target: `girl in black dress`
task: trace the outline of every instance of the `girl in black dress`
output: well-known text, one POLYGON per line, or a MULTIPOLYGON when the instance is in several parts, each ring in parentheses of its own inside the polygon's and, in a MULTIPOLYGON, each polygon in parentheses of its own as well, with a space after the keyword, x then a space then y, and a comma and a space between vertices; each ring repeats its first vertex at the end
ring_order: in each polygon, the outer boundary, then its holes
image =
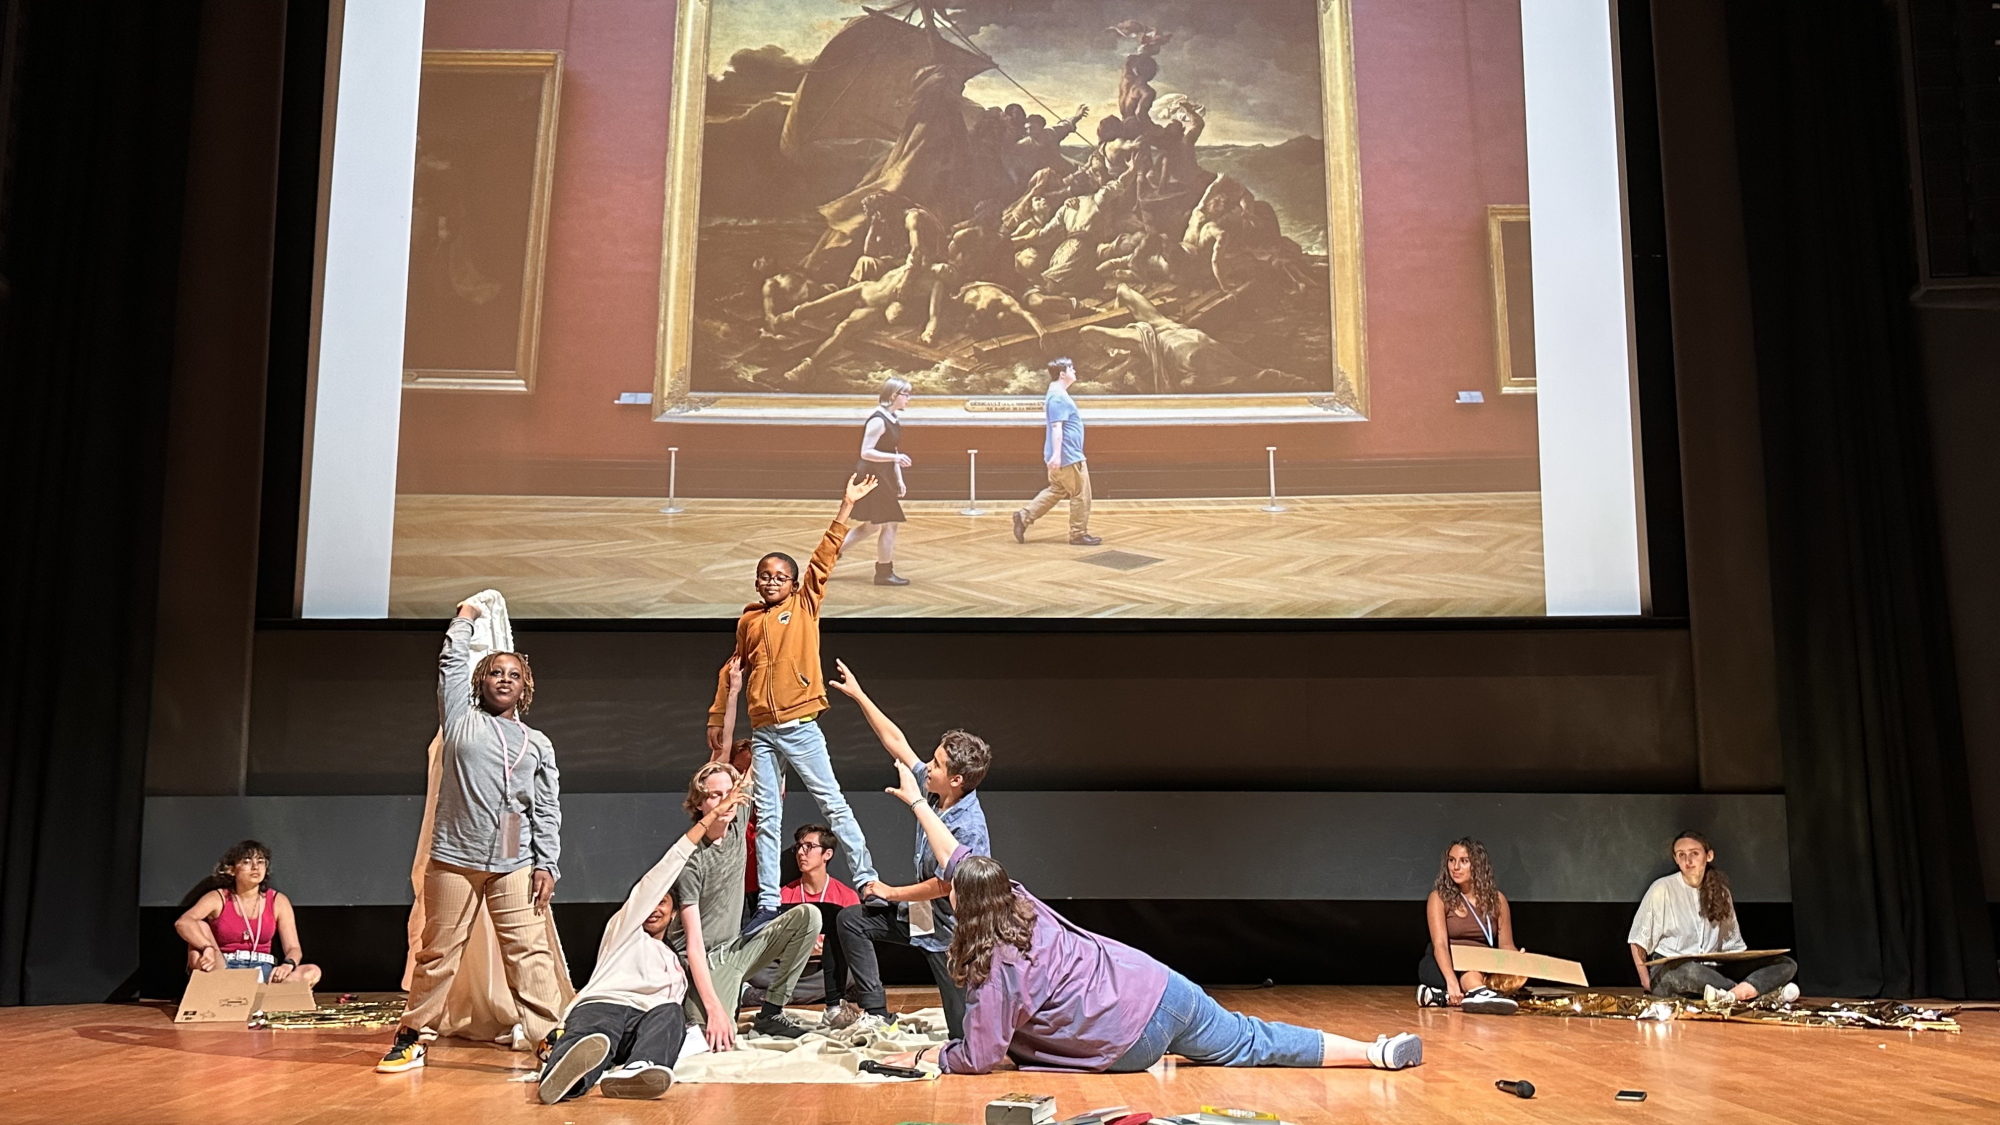
POLYGON ((878 407, 868 416, 854 475, 878 477, 882 484, 855 504, 851 516, 851 527, 843 543, 843 550, 872 531, 878 535, 878 560, 875 566, 875 585, 906 586, 910 582, 894 572, 894 548, 897 526, 906 520, 899 499, 907 493, 902 471, 911 465, 911 458, 900 452, 900 424, 897 417, 907 406, 911 396, 911 384, 901 377, 889 377, 882 383, 878 396, 878 407))

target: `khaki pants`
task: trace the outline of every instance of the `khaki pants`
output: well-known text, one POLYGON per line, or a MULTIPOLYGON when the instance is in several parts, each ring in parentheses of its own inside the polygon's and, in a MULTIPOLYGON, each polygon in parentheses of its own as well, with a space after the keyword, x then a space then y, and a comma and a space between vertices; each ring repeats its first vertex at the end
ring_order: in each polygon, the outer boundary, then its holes
POLYGON ((402 1026, 411 1029, 435 1028, 441 1018, 481 901, 493 920, 500 946, 507 983, 518 1005, 525 1039, 539 1043, 557 1023, 561 1002, 554 957, 548 945, 546 920, 534 911, 531 868, 524 868, 504 875, 433 862, 425 870, 423 885, 425 914, 421 949, 416 955, 402 1026))
POLYGON ((1072 539, 1087 534, 1091 500, 1091 488, 1087 462, 1080 461, 1048 472, 1048 486, 1037 495, 1024 510, 1024 521, 1030 525, 1049 512, 1061 501, 1068 500, 1069 532, 1072 539))
MULTIPOLYGON (((711 982, 720 1003, 733 1006, 739 999, 745 979, 773 961, 777 962, 776 977, 764 997, 767 1002, 782 1006, 790 1000, 811 953, 821 925, 821 915, 816 905, 798 904, 785 909, 779 917, 750 937, 740 936, 706 952, 711 982)), ((695 1023, 705 1022, 705 1010, 697 991, 690 986, 684 1002, 686 1016, 695 1023)))

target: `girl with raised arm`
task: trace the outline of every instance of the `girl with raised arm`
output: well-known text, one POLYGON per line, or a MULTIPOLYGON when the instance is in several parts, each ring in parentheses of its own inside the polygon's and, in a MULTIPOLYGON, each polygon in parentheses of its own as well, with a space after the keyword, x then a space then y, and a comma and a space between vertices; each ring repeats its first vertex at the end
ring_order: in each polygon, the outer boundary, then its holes
POLYGON ((952 974, 965 990, 964 1035, 888 1061, 908 1065, 932 1061, 948 1074, 984 1074, 1009 1057, 1021 1067, 1104 1072, 1142 1072, 1170 1052, 1205 1065, 1318 1067, 1357 1066, 1398 1069, 1422 1063, 1422 1039, 1406 1032, 1368 1043, 1309 1028, 1266 1021, 1225 1010, 1190 980, 1136 949, 1077 927, 1010 879, 997 860, 968 854, 930 805, 907 765, 897 762, 899 787, 887 791, 910 807, 943 867, 957 921, 948 957, 952 974))
POLYGON ((1422 1007, 1461 1007, 1469 1013, 1514 1014, 1519 1004, 1506 995, 1526 982, 1518 977, 1490 979, 1479 971, 1454 972, 1450 946, 1482 946, 1510 950, 1516 949, 1511 928, 1511 912, 1506 896, 1496 889, 1489 853, 1479 841, 1466 836, 1450 844, 1441 860, 1440 870, 1426 905, 1430 941, 1419 963, 1418 1005, 1422 1007))
POLYGON ((911 398, 911 383, 895 375, 884 380, 878 393, 878 405, 865 422, 860 453, 852 475, 880 477, 881 485, 855 503, 851 516, 852 524, 842 543, 842 553, 858 539, 864 539, 873 531, 878 541, 874 578, 875 585, 904 586, 910 581, 895 573, 895 545, 898 525, 907 519, 899 500, 908 493, 902 471, 912 464, 911 458, 900 451, 901 417, 911 398))
POLYGON ((257 840, 244 840, 226 850, 211 879, 214 888, 204 892, 175 923, 176 930, 189 946, 189 972, 255 967, 263 980, 275 983, 298 979, 310 986, 318 983, 322 972, 317 966, 303 963, 293 908, 288 896, 268 886, 270 851, 257 840), (283 960, 276 959, 275 952, 283 951, 283 960))

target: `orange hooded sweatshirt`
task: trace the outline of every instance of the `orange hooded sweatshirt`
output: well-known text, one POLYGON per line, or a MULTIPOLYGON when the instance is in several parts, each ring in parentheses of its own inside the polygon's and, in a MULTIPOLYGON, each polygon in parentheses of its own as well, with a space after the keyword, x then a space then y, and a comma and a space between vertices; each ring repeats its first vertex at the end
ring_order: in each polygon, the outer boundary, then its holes
MULTIPOLYGON (((836 518, 813 553, 793 593, 777 602, 747 604, 738 622, 733 657, 742 661, 745 679, 744 690, 752 729, 810 717, 828 708, 820 659, 820 611, 826 584, 839 555, 848 524, 836 518)), ((718 688, 708 718, 709 727, 721 728, 728 703, 728 662, 718 672, 718 688)))

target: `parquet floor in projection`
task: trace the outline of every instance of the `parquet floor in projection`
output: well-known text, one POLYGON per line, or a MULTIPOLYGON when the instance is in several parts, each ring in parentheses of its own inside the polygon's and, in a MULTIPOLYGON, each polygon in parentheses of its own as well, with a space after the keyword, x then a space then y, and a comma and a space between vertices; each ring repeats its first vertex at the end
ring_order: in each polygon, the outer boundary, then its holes
MULTIPOLYGON (((831 617, 1085 617, 1262 618, 1537 615, 1544 609, 1539 495, 1532 493, 1284 497, 1285 513, 1263 513, 1261 498, 1098 500, 1090 523, 1102 547, 1069 546, 1065 509, 1060 507, 1030 528, 1027 544, 1012 540, 1009 514, 1018 500, 983 502, 987 515, 962 516, 963 501, 908 502, 896 544, 897 572, 913 581, 907 588, 873 585, 874 541, 857 541, 835 573, 825 612, 831 617)), ((755 560, 776 549, 806 560, 836 507, 831 501, 690 499, 683 514, 665 515, 659 498, 406 495, 398 497, 390 610, 393 616, 443 616, 467 594, 488 585, 501 589, 517 617, 734 617, 751 595, 755 560)))

